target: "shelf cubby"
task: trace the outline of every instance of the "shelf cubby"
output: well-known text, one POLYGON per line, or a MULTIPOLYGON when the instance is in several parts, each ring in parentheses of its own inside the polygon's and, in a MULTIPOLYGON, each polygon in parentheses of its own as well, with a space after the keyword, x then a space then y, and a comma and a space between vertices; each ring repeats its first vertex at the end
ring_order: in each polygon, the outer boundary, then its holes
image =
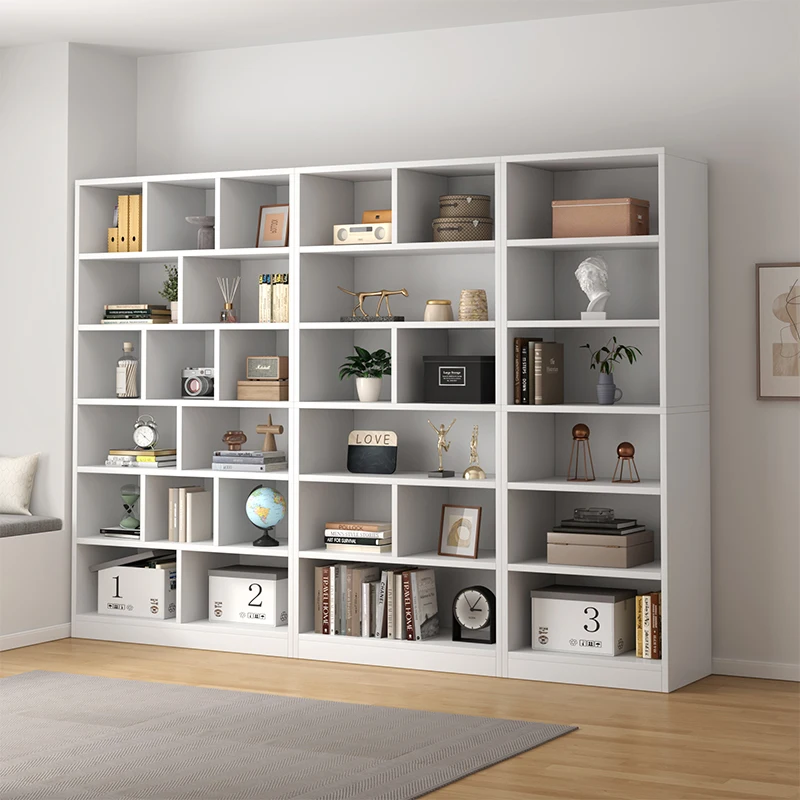
MULTIPOLYGON (((135 474, 128 477, 123 474, 82 474, 77 477, 76 486, 76 498, 77 536, 81 538, 98 537, 100 528, 118 526, 125 515, 120 492, 123 486, 129 484, 139 485, 140 490, 140 499, 135 512, 141 522, 140 537, 144 540, 145 524, 143 510, 143 478, 135 474)), ((129 540, 113 539, 113 543, 126 544, 129 540)))
MULTIPOLYGON (((239 329, 233 324, 224 326, 220 330, 220 365, 216 373, 216 389, 218 398, 223 402, 237 401, 237 382, 246 379, 247 356, 289 356, 289 332, 281 329, 270 329, 267 325, 262 329, 251 330, 239 329)), ((285 405, 286 401, 276 401, 277 406, 285 405)), ((270 405, 266 400, 261 405, 270 405)))
MULTIPOLYGON (((188 367, 214 367, 214 335, 212 331, 189 330, 147 330, 147 351, 145 363, 147 399, 180 399, 182 395, 182 371, 188 367)), ((199 403, 208 402, 209 398, 190 398, 199 403)))
POLYGON ((261 174, 252 174, 240 177, 221 177, 219 184, 219 197, 220 219, 216 228, 217 247, 221 249, 236 248, 256 248, 260 209, 262 205, 290 204, 290 172, 271 171, 261 174))
MULTIPOLYGON (((152 547, 164 547, 168 548, 177 544, 169 541, 169 520, 168 516, 169 502, 169 489, 174 488, 192 486, 202 486, 205 491, 214 492, 211 478, 204 479, 170 476, 155 474, 147 474, 144 479, 145 487, 145 498, 140 510, 143 529, 143 542, 152 547)), ((208 540, 204 542, 194 543, 201 546, 210 545, 212 541, 208 540)))
POLYGON ((145 204, 145 245, 148 251, 196 250, 198 227, 186 221, 186 216, 215 216, 215 195, 216 179, 210 176, 189 178, 179 177, 148 181, 146 185, 145 204))
POLYGON ((143 371, 142 350, 141 346, 142 336, 139 330, 124 330, 122 326, 113 326, 113 330, 81 331, 76 332, 76 342, 78 361, 77 397, 83 399, 96 399, 116 402, 116 367, 118 359, 123 355, 123 342, 133 342, 135 355, 140 359, 137 380, 141 394, 143 371))
POLYGON ((287 477, 276 473, 240 473, 241 480, 220 480, 218 486, 218 501, 215 514, 216 542, 222 552, 227 548, 241 552, 263 553, 272 557, 286 557, 289 533, 292 527, 292 517, 297 511, 287 477), (280 543, 280 547, 264 548, 253 547, 251 543, 263 534, 263 530, 252 524, 245 513, 246 502, 249 495, 258 486, 269 487, 282 495, 287 500, 287 513, 271 534, 280 543))
MULTIPOLYGON (((113 227, 114 213, 120 195, 143 194, 143 180, 105 180, 93 186, 85 185, 80 186, 78 192, 79 216, 80 224, 75 227, 79 253, 106 253, 108 248, 107 229, 113 227)), ((112 259, 117 254, 111 254, 112 259)))

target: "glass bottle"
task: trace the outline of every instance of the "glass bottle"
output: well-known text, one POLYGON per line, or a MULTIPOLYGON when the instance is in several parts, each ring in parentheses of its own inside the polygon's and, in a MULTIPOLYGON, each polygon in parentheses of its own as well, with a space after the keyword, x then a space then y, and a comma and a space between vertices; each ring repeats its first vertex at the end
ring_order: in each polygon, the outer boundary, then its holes
POLYGON ((139 359, 134 353, 134 344, 131 342, 123 342, 123 353, 117 362, 116 373, 116 396, 119 398, 139 398, 138 385, 138 371, 139 359))
POLYGON ((224 309, 220 312, 220 323, 236 323, 237 321, 234 308, 232 303, 224 303, 224 309))

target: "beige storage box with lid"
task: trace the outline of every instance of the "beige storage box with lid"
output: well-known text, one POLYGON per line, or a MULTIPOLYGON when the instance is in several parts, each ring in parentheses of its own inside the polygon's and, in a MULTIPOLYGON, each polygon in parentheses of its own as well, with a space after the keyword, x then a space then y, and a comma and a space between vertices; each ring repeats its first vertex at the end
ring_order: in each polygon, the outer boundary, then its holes
POLYGON ((642 531, 637 533, 625 534, 610 534, 547 532, 547 560, 549 564, 619 568, 628 568, 652 562, 654 558, 654 536, 652 531, 642 531))
POLYGON ((635 198, 612 198, 552 201, 552 234, 553 238, 648 235, 650 231, 649 222, 649 201, 635 198))

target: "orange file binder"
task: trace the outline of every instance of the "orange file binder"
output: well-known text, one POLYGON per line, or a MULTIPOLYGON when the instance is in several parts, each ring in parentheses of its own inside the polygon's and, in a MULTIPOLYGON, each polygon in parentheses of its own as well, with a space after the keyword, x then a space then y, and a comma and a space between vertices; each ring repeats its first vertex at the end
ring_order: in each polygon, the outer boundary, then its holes
POLYGON ((119 233, 118 252, 129 252, 129 195, 120 195, 118 198, 118 219, 119 233))
POLYGON ((141 211, 142 195, 129 195, 129 212, 128 249, 130 252, 141 251, 141 236, 142 218, 141 211))
POLYGON ((109 243, 107 248, 108 252, 118 252, 118 246, 119 228, 115 227, 116 228, 108 228, 108 237, 107 241, 109 243))

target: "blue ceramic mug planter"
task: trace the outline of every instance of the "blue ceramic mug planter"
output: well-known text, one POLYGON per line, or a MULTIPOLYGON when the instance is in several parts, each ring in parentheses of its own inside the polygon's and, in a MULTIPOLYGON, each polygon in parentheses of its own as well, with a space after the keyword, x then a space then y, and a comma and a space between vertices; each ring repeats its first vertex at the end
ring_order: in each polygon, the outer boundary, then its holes
POLYGON ((591 357, 590 369, 599 369, 597 389, 598 404, 605 405, 612 405, 623 398, 623 391, 615 385, 613 373, 615 365, 626 359, 630 364, 634 364, 641 352, 637 347, 619 344, 615 335, 602 347, 594 351, 588 343, 580 347, 588 349, 591 357))

